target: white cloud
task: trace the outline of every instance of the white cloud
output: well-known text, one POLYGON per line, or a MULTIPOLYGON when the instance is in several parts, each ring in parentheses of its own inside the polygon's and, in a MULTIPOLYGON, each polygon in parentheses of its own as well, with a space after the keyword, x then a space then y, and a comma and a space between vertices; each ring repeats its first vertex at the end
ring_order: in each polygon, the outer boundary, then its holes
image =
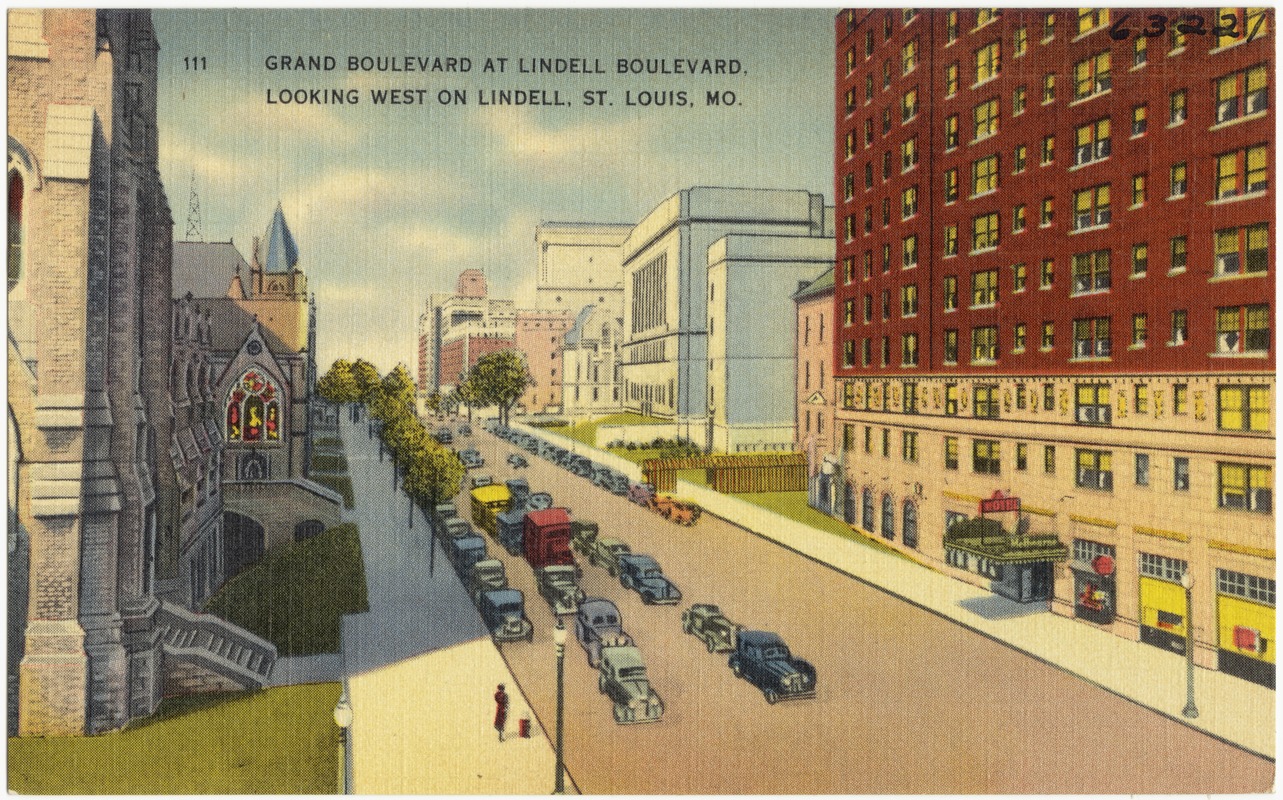
POLYGON ((576 170, 618 170, 637 165, 648 145, 649 129, 640 118, 619 120, 610 122, 586 121, 555 129, 545 127, 529 108, 489 107, 475 115, 478 123, 499 154, 516 162, 516 167, 554 174, 562 179, 576 170))

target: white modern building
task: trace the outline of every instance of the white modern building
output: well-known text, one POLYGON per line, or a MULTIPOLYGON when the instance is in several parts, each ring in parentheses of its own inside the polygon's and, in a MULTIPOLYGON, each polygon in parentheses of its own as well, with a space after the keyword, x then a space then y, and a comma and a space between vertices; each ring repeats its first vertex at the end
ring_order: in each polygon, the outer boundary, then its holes
MULTIPOLYGON (((708 393, 707 298, 709 249, 715 241, 733 233, 788 237, 832 237, 832 209, 826 209, 822 195, 801 190, 789 190, 695 187, 681 190, 661 203, 633 228, 623 245, 624 296, 623 323, 625 339, 620 367, 623 410, 676 421, 679 435, 696 442, 707 442, 708 393)), ((775 293, 783 303, 776 318, 788 321, 794 313, 786 302, 791 290, 775 293)), ((792 381, 784 383, 785 398, 792 381)))
POLYGON ((831 237, 770 236, 735 234, 718 239, 708 250, 707 303, 708 391, 706 448, 727 453, 793 450, 795 441, 796 383, 796 312, 791 296, 834 262, 835 240, 831 237))
POLYGON ((633 224, 572 222, 542 222, 536 228, 537 262, 536 309, 540 311, 568 311, 575 315, 588 304, 607 309, 615 317, 622 317, 623 294, 622 245, 633 229, 633 224))

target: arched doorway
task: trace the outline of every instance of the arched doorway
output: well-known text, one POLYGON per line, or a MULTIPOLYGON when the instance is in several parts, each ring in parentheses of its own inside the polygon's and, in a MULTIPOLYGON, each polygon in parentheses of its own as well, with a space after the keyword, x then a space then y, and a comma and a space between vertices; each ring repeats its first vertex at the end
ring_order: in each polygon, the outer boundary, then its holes
POLYGON ((874 532, 875 528, 873 490, 867 487, 863 490, 862 497, 862 526, 864 530, 870 533, 874 532))
POLYGON ((857 514, 855 489, 852 483, 845 484, 844 499, 844 519, 847 524, 852 525, 856 524, 857 514))
POLYGON ((917 549, 918 543, 918 518, 916 506, 911 500, 905 499, 903 506, 903 512, 902 531, 903 541, 906 546, 917 549))
POLYGON ((881 534, 885 539, 894 540, 895 536, 895 512, 894 501, 891 495, 889 493, 882 495, 881 534))
POLYGON ((252 518, 235 512, 227 511, 224 515, 224 561, 227 579, 232 578, 244 569, 260 560, 265 552, 265 531, 263 526, 252 518))

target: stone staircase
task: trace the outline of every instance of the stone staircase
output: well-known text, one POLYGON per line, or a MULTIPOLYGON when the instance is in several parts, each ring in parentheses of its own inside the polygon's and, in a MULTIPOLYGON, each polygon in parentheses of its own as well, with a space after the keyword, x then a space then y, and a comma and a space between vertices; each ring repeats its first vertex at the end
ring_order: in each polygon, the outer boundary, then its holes
POLYGON ((277 650, 273 644, 214 615, 194 613, 167 601, 163 601, 154 618, 165 657, 165 683, 164 692, 166 696, 195 692, 262 688, 270 684, 270 677, 277 660, 277 650))

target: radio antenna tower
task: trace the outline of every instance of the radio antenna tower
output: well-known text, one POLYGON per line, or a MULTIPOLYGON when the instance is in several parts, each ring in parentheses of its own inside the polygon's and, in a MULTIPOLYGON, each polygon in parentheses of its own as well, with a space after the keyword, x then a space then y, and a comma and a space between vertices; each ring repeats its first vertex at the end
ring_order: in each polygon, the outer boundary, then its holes
POLYGON ((192 172, 188 215, 185 241, 203 241, 200 205, 199 197, 195 185, 195 173, 194 168, 192 172))

